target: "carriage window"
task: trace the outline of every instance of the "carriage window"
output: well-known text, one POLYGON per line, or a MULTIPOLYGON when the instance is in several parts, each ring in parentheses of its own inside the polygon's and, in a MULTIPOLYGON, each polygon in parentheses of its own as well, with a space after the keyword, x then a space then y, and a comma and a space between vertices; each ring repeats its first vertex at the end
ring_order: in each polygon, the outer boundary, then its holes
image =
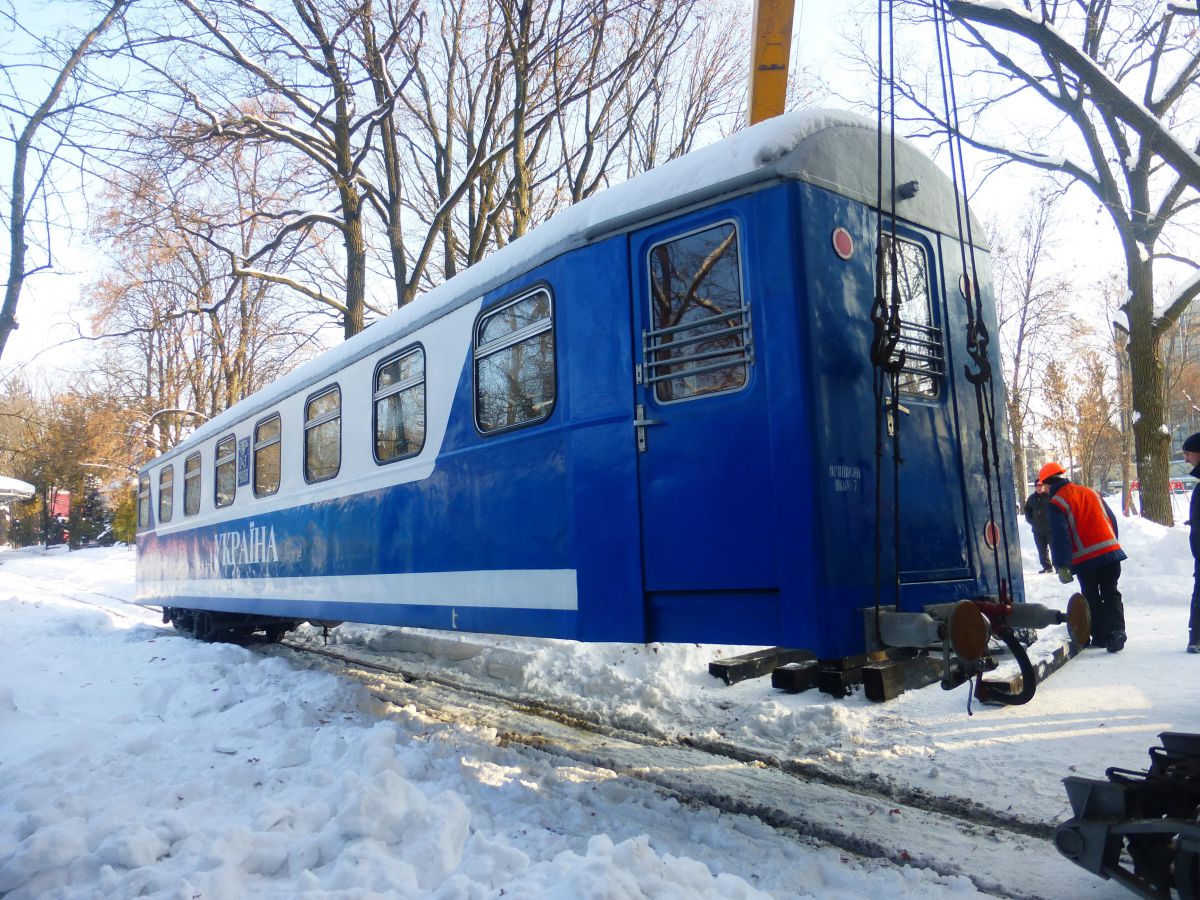
POLYGON ((476 409, 478 427, 483 432, 493 432, 546 419, 551 413, 555 399, 555 355, 551 295, 543 288, 482 317, 477 325, 475 347, 476 409))
POLYGON ((425 441, 425 355, 422 347, 417 347, 382 362, 376 370, 374 397, 374 449, 376 461, 381 463, 393 461, 420 453, 425 441))
POLYGON ((275 415, 255 425, 253 453, 253 472, 254 494, 259 497, 273 494, 279 489, 280 479, 281 447, 280 438, 281 428, 279 415, 275 415))
POLYGON ((651 321, 654 327, 643 334, 644 379, 654 387, 657 402, 671 402, 698 396, 738 390, 746 385, 752 354, 749 311, 742 294, 737 232, 733 223, 725 223, 657 245, 649 252, 651 321))
MULTIPOLYGON (((919 244, 895 238, 897 283, 900 299, 900 320, 901 332, 899 346, 905 353, 905 363, 899 375, 899 390, 905 394, 934 398, 938 397, 940 381, 944 376, 944 355, 941 329, 934 325, 932 314, 932 299, 928 273, 929 269, 925 251, 919 244)), ((891 252, 885 252, 885 284, 890 297, 891 273, 891 252)), ((891 236, 884 234, 885 250, 890 249, 891 236)))
POLYGON ((160 470, 158 517, 159 524, 169 522, 172 516, 173 508, 173 466, 169 465, 160 470))
POLYGON ((334 387, 309 399, 306 404, 305 421, 305 458, 304 469, 306 481, 312 482, 330 479, 337 474, 340 466, 340 388, 334 387))
POLYGON ((236 436, 231 434, 217 442, 215 453, 215 490, 214 501, 217 508, 227 507, 233 503, 236 491, 236 436))
POLYGON ((140 475, 138 481, 138 489, 137 520, 138 526, 143 528, 149 526, 151 506, 150 485, 150 480, 148 475, 140 475))
POLYGON ((186 457, 184 468, 184 516, 192 516, 198 513, 200 506, 201 474, 201 460, 199 452, 186 457))

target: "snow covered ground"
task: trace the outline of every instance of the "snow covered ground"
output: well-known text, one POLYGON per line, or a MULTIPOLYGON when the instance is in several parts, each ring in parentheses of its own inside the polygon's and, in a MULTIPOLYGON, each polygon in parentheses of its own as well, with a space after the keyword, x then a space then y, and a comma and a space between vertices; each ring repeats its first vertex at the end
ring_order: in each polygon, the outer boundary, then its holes
MULTIPOLYGON (((411 707, 383 707, 360 684, 233 646, 200 644, 161 626, 155 613, 119 602, 134 592, 131 550, 0 551, 0 895, 7 897, 429 897, 447 898, 934 897, 979 895, 967 879, 863 860, 749 819, 683 804, 642 783, 500 740, 492 729, 435 723, 411 707)), ((1058 821, 1069 814, 1060 779, 1071 772, 1100 776, 1108 765, 1142 768, 1160 730, 1199 730, 1200 657, 1184 654, 1191 568, 1186 531, 1124 518, 1122 541, 1130 556, 1122 581, 1130 640, 1124 653, 1087 651, 1043 684, 1028 706, 966 710, 967 690, 922 689, 886 704, 776 693, 764 679, 727 687, 706 674, 709 660, 745 647, 594 645, 343 626, 336 641, 387 648, 408 667, 435 669, 507 694, 527 692, 622 723, 661 733, 711 737, 932 794, 966 798, 1037 821, 1058 821)), ((1062 608, 1071 589, 1042 574, 1027 550, 1025 565, 1028 598, 1062 608)), ((1125 891, 1094 878, 1089 897, 1124 897, 1125 891)), ((1037 653, 1061 640, 1060 628, 1045 631, 1037 653)), ((1023 861, 1013 858, 1013 887, 1019 889, 1023 861)))

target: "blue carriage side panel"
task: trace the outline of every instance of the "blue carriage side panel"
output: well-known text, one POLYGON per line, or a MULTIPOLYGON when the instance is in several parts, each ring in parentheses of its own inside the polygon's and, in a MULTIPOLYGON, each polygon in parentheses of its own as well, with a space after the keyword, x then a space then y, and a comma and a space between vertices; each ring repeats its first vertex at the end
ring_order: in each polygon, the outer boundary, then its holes
MULTIPOLYGON (((821 632, 821 656, 840 656, 860 650, 863 641, 861 618, 856 611, 873 604, 875 503, 874 412, 870 350, 872 336, 869 312, 873 293, 874 223, 867 207, 809 185, 797 185, 804 228, 797 241, 805 263, 810 344, 805 376, 813 386, 812 437, 814 464, 811 474, 822 530, 821 554, 814 562, 819 571, 813 619, 821 632), (835 227, 846 228, 854 242, 854 256, 842 261, 834 252, 830 235, 835 227)), ((881 570, 890 572, 894 558, 890 541, 883 540, 881 570)))
MULTIPOLYGON (((538 634, 592 640, 642 641, 645 635, 637 542, 638 526, 631 401, 632 370, 625 240, 613 238, 561 256, 484 297, 483 311, 540 284, 548 286, 554 298, 558 396, 550 420, 504 434, 482 435, 475 426, 472 408, 473 374, 470 354, 465 364, 436 477, 445 479, 446 491, 467 490, 466 506, 448 519, 439 516, 426 520, 435 532, 451 521, 455 530, 490 548, 494 568, 568 569, 575 572, 579 606, 568 627, 538 634)), ((524 623, 508 624, 496 610, 491 631, 523 634, 524 623)))
POLYGON ((805 226, 798 182, 787 182, 756 194, 747 229, 753 294, 758 298, 763 349, 761 367, 768 393, 769 425, 767 430, 773 473, 773 521, 769 526, 769 538, 777 545, 780 604, 778 631, 765 630, 752 642, 815 649, 826 643, 826 628, 819 613, 819 586, 823 577, 822 559, 825 537, 819 497, 813 479, 819 440, 814 407, 817 387, 807 376, 813 351, 808 275, 802 245, 805 226))

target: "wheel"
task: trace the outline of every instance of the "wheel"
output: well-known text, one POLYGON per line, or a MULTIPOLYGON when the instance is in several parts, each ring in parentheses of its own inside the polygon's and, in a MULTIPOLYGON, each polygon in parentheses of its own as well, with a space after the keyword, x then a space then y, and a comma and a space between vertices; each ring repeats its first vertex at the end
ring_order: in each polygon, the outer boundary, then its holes
POLYGON ((207 611, 198 611, 194 613, 193 634, 197 639, 205 641, 214 641, 212 616, 207 611))
POLYGON ((171 623, 177 632, 190 636, 194 636, 194 615, 193 611, 184 609, 171 609, 171 623))

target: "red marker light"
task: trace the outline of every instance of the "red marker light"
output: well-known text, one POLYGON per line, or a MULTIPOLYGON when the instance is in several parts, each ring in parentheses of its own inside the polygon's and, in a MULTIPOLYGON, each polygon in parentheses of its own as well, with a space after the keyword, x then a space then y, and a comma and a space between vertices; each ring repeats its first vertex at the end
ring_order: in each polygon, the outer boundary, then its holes
POLYGON ((994 549, 998 546, 1000 537, 998 528, 993 521, 989 521, 984 528, 984 539, 986 544, 989 549, 994 549))
POLYGON ((832 233, 832 244, 836 254, 843 260, 849 259, 853 252, 854 244, 852 237, 846 229, 842 227, 836 227, 832 233))

